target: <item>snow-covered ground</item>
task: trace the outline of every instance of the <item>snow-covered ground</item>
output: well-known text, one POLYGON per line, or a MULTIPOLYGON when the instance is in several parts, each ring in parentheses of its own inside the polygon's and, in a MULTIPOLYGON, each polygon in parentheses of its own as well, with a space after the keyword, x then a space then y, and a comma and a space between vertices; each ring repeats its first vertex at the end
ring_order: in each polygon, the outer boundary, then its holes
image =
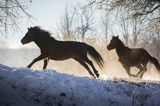
POLYGON ((160 83, 150 82, 136 82, 121 80, 115 80, 117 81, 109 80, 93 79, 81 77, 76 77, 76 76, 59 73, 53 70, 47 70, 41 71, 24 68, 11 68, 0 64, 0 106, 160 106, 160 83))

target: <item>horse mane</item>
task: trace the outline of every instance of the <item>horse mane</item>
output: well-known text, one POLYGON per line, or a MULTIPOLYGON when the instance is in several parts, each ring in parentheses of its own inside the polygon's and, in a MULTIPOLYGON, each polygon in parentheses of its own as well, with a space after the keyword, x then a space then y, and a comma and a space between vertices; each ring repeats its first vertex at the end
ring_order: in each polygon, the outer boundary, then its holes
POLYGON ((125 46, 125 44, 118 38, 120 45, 125 46))
POLYGON ((118 38, 120 37, 114 36, 112 37, 116 39, 117 39, 117 40, 120 45, 118 46, 125 46, 125 44, 118 38))
POLYGON ((39 33, 38 36, 39 37, 46 39, 51 38, 55 39, 53 36, 52 37, 50 32, 45 30, 38 26, 35 26, 31 28, 33 30, 37 33, 39 33))

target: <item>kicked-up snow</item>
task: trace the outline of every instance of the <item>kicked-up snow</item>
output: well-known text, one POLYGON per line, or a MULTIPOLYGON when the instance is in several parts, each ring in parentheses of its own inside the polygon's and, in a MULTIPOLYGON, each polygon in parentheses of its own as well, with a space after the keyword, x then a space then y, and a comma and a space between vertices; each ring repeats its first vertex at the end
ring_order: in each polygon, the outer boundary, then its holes
POLYGON ((117 81, 108 80, 92 79, 88 78, 78 77, 57 72, 53 70, 45 70, 41 71, 24 68, 11 68, 0 64, 0 106, 160 106, 160 83, 142 82, 137 82, 139 83, 134 82, 121 80, 117 81))

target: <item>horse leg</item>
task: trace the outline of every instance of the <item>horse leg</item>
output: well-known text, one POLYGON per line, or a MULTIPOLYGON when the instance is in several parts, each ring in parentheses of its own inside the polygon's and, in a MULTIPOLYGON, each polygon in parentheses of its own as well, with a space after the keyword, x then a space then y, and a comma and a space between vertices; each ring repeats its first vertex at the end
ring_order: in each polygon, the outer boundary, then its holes
POLYGON ((39 61, 47 57, 48 56, 41 55, 39 56, 32 61, 32 62, 26 67, 31 68, 32 65, 38 61, 39 61))
POLYGON ((147 63, 149 62, 145 62, 143 65, 143 71, 140 76, 140 78, 142 78, 144 74, 147 70, 147 63))
POLYGON ((47 58, 45 59, 44 60, 44 64, 43 69, 46 69, 49 59, 47 58))
POLYGON ((87 70, 91 76, 93 76, 95 78, 94 74, 92 73, 88 66, 83 60, 78 57, 79 58, 75 57, 77 58, 73 58, 78 62, 86 69, 87 69, 87 70))
POLYGON ((143 66, 142 68, 141 64, 135 66, 140 70, 136 75, 137 78, 143 71, 143 66))
POLYGON ((130 73, 130 67, 124 66, 122 67, 124 67, 126 71, 130 78, 132 75, 132 77, 136 77, 136 76, 130 73))
POLYGON ((87 56, 85 59, 85 63, 86 61, 92 68, 98 79, 99 76, 99 73, 98 72, 95 68, 91 60, 87 59, 89 58, 87 56))
POLYGON ((127 67, 123 66, 125 69, 129 77, 130 77, 131 73, 130 75, 130 67, 127 67))

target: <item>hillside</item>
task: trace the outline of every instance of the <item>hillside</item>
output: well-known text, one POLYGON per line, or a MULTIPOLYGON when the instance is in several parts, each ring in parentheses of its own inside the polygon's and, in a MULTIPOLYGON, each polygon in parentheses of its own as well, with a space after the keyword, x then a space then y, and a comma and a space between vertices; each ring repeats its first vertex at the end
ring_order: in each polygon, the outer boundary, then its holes
POLYGON ((160 84, 151 82, 136 82, 121 80, 114 81, 112 80, 107 80, 93 79, 81 77, 76 77, 76 76, 59 73, 53 70, 47 70, 41 71, 24 68, 13 68, 2 65, 0 65, 0 106, 160 106, 160 84))

